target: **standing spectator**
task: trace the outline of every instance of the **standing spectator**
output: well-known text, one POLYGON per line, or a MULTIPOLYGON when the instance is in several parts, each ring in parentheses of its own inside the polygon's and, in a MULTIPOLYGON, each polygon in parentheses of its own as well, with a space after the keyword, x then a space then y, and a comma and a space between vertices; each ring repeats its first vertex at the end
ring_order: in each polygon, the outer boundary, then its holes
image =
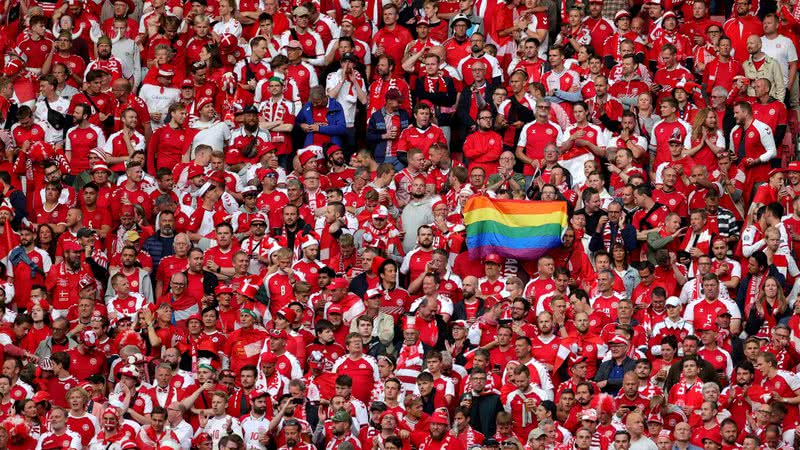
POLYGON ((305 134, 304 145, 322 145, 330 142, 337 145, 342 146, 347 135, 347 124, 345 114, 341 104, 336 100, 327 96, 321 85, 310 88, 309 101, 298 114, 296 123, 305 134))
POLYGON ((349 150, 353 151, 356 141, 356 130, 355 126, 356 110, 359 104, 366 105, 367 101, 367 96, 365 84, 359 72, 355 70, 355 66, 359 61, 353 53, 347 53, 341 56, 341 68, 337 71, 328 75, 326 82, 326 91, 328 96, 337 100, 343 109, 347 128, 345 147, 349 150))

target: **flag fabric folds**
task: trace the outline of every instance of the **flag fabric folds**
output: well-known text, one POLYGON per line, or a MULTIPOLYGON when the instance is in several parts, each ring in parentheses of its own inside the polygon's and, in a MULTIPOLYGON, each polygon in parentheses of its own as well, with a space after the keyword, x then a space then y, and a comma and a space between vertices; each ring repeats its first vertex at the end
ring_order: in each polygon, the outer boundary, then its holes
POLYGON ((501 256, 521 260, 536 260, 549 250, 560 246, 562 234, 567 225, 567 206, 565 202, 557 201, 500 200, 482 196, 473 196, 466 204, 464 210, 464 221, 467 232, 467 245, 472 259, 483 258, 490 254, 495 253, 501 256))

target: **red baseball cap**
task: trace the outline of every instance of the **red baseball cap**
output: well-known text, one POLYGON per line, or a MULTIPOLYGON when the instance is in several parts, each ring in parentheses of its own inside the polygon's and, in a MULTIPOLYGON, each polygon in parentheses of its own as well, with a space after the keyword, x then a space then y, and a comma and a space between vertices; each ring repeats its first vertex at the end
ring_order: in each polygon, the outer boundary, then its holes
POLYGON ((438 410, 429 418, 429 423, 434 424, 440 424, 449 425, 449 417, 446 411, 438 410))
POLYGON ((494 253, 487 255, 484 259, 484 263, 494 263, 499 265, 503 265, 503 260, 501 256, 495 253, 494 253))
MULTIPOLYGON (((254 401, 262 397, 268 397, 270 396, 269 392, 255 389, 248 395, 250 401, 254 401)), ((262 361, 263 363, 263 359, 262 357, 262 361)))
POLYGON ((328 287, 331 290, 341 288, 345 289, 349 287, 349 284, 346 279, 339 277, 337 277, 332 280, 328 287))

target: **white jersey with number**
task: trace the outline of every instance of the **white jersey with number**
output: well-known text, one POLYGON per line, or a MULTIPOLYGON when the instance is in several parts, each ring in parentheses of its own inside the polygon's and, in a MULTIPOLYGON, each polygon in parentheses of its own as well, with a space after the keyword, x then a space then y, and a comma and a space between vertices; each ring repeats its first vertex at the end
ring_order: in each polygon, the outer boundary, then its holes
POLYGON ((261 434, 266 433, 269 429, 270 420, 263 416, 259 418, 254 417, 252 414, 249 414, 242 419, 241 424, 245 446, 245 450, 266 450, 266 446, 258 441, 261 434))

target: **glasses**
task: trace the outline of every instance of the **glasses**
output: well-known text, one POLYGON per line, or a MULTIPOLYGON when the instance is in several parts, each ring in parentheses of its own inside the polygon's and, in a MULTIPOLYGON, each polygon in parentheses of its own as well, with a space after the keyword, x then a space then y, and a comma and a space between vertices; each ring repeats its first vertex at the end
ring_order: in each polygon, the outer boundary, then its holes
POLYGON ((258 227, 266 227, 266 224, 264 223, 251 223, 251 226, 258 227))
POLYGON ((479 120, 490 120, 493 118, 490 116, 488 117, 479 117, 479 120))
POLYGON ((719 30, 708 30, 707 33, 710 34, 719 34, 722 32, 719 30))
POLYGON ((182 283, 171 281, 170 284, 174 286, 186 286, 186 283, 182 283))

